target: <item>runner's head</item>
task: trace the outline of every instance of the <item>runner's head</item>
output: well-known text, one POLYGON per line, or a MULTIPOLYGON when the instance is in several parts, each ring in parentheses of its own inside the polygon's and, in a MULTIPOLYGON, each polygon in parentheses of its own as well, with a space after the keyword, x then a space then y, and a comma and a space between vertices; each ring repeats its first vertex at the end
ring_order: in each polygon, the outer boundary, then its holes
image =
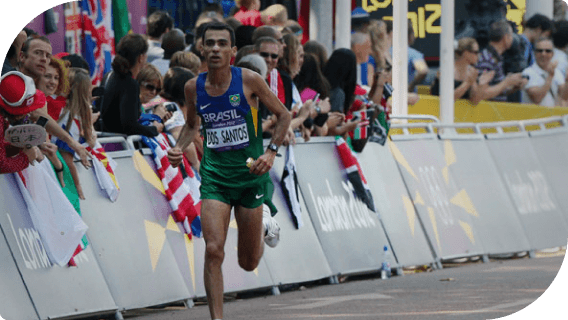
POLYGON ((205 58, 209 69, 213 69, 221 67, 225 67, 230 65, 231 58, 235 56, 238 48, 235 45, 235 39, 234 32, 231 27, 223 23, 212 22, 206 26, 202 36, 203 45, 202 54, 205 58))

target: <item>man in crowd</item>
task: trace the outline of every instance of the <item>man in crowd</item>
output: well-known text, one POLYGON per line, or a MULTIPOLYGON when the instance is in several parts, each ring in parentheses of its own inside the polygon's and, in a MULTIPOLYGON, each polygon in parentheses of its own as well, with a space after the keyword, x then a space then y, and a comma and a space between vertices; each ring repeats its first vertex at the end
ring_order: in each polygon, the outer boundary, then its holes
POLYGON ((489 84, 489 86, 485 92, 484 100, 507 101, 507 95, 511 94, 519 90, 527 83, 523 78, 521 73, 516 73, 505 75, 503 53, 510 48, 513 42, 513 32, 512 28, 506 20, 500 20, 491 25, 489 36, 489 44, 480 54, 477 66, 480 74, 486 71, 494 71, 495 75, 489 84))
MULTIPOLYGON (((267 77, 266 79, 271 90, 285 106, 289 110, 291 110, 293 97, 292 96, 292 80, 289 75, 277 68, 281 47, 278 41, 271 37, 261 37, 255 41, 255 51, 262 57, 263 57, 267 65, 267 77)), ((263 119, 265 119, 270 115, 269 110, 265 108, 261 108, 263 119)))
POLYGON ((525 27, 522 35, 521 36, 523 42, 524 48, 524 58, 526 62, 526 66, 530 66, 535 63, 534 46, 535 41, 540 38, 547 38, 551 36, 552 30, 553 25, 551 20, 547 17, 541 14, 535 14, 525 23, 525 27))
POLYGON ((286 46, 286 45, 283 38, 282 33, 275 28, 271 26, 264 26, 257 28, 253 33, 252 37, 252 41, 256 44, 257 40, 262 37, 269 37, 273 38, 278 41, 279 54, 279 58, 283 58, 284 51, 283 51, 286 46))
MULTIPOLYGON (((417 85, 421 84, 428 74, 429 69, 425 61, 423 53, 411 47, 415 41, 415 35, 413 27, 411 22, 409 19, 408 24, 408 82, 409 80, 408 91, 411 92, 415 92, 417 85)), ((392 56, 392 49, 391 54, 392 56)))
POLYGON ((535 47, 535 51, 536 63, 525 69, 522 74, 529 78, 528 82, 522 95, 522 103, 531 103, 549 107, 560 106, 562 102, 568 99, 568 91, 565 83, 565 79, 557 68, 558 62, 553 62, 552 59, 554 52, 554 48, 552 40, 545 38, 540 38, 534 43, 535 47))
POLYGON ((15 39, 10 47, 3 65, 1 74, 3 75, 8 72, 12 71, 16 71, 18 65, 18 61, 22 45, 26 40, 27 36, 25 31, 23 29, 15 39))
POLYGON ((155 66, 156 66, 163 76, 164 76, 169 69, 170 65, 170 61, 173 54, 179 51, 183 51, 186 47, 185 38, 185 34, 180 29, 174 28, 163 36, 161 47, 164 51, 162 57, 155 59, 150 63, 155 66))
POLYGON ((249 70, 231 67, 230 62, 236 53, 234 31, 223 23, 212 23, 207 26, 203 36, 203 52, 209 72, 189 81, 184 88, 188 107, 186 123, 176 147, 168 151, 168 159, 175 168, 183 161, 183 151, 197 135, 199 128, 198 113, 203 120, 204 136, 204 153, 200 170, 202 178, 201 185, 202 208, 201 217, 203 232, 206 245, 204 280, 212 320, 223 318, 223 278, 221 266, 224 259, 224 250, 232 208, 234 208, 238 229, 238 263, 244 270, 253 271, 258 265, 264 249, 262 238, 271 246, 275 246, 279 238, 279 228, 269 212, 263 212, 262 205, 268 192, 265 188, 270 181, 268 174, 280 145, 281 145, 290 123, 290 114, 258 74, 249 70), (257 114, 259 99, 278 119, 269 148, 263 152, 261 128, 257 114), (239 132, 232 139, 225 139, 232 132, 239 132))
POLYGON ((351 35, 351 49, 355 54, 357 61, 357 84, 362 85, 370 85, 370 80, 372 80, 373 74, 369 74, 368 62, 371 51, 371 42, 369 34, 360 32, 356 32, 351 35))
MULTIPOLYGON (((34 81, 37 88, 40 78, 44 76, 51 59, 52 49, 50 41, 44 36, 29 37, 24 43, 20 55, 20 61, 18 71, 35 80, 34 81)), ((34 122, 41 117, 48 119, 46 126, 47 132, 59 138, 70 146, 77 154, 81 159, 82 165, 88 169, 91 165, 88 160, 90 156, 87 150, 75 140, 60 126, 49 115, 46 108, 39 108, 31 112, 31 118, 34 122)))
POLYGON ((156 11, 148 17, 147 31, 148 39, 148 44, 149 48, 147 54, 147 62, 151 62, 156 59, 163 57, 164 51, 161 46, 162 40, 162 36, 168 32, 173 28, 173 19, 167 12, 163 11, 156 11))

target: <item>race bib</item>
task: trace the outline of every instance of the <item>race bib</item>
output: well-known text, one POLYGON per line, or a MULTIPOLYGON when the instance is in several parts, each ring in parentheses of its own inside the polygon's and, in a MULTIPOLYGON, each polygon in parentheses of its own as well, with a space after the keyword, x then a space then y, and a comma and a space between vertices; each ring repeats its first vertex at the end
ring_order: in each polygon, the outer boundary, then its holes
POLYGON ((231 150, 236 150, 246 148, 249 144, 249 138, 247 126, 245 119, 240 119, 238 120, 221 123, 214 128, 210 128, 206 129, 207 141, 207 147, 216 151, 219 152, 231 150))

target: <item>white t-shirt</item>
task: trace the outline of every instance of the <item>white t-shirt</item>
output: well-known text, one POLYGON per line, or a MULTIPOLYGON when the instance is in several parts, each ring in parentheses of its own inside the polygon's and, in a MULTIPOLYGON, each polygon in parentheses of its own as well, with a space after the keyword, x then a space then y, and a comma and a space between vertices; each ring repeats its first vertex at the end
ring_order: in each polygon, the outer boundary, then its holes
MULTIPOLYGON (((540 68, 536 62, 534 64, 524 70, 521 74, 529 76, 529 80, 522 93, 522 102, 524 103, 537 104, 532 101, 526 91, 528 89, 534 87, 540 87, 544 85, 548 76, 548 72, 540 68)), ((556 68, 553 78, 551 86, 546 95, 543 99, 538 105, 550 107, 557 106, 556 101, 559 94, 558 90, 559 86, 564 84, 565 82, 561 72, 556 68)))
POLYGON ((151 63, 153 65, 159 70, 163 77, 166 73, 169 69, 170 64, 170 60, 169 59, 157 58, 158 59, 154 59, 151 63))
POLYGON ((558 65, 557 68, 562 74, 565 78, 568 68, 568 55, 563 51, 559 49, 555 48, 554 49, 554 55, 551 61, 551 62, 558 61, 558 65))

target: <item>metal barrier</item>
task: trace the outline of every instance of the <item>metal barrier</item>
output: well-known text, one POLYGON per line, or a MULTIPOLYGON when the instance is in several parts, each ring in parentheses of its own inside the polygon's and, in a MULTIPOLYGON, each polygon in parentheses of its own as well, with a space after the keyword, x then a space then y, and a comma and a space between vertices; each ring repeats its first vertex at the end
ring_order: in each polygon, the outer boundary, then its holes
MULTIPOLYGON (((225 293, 271 287, 276 294, 278 285, 315 280, 338 275, 378 271, 381 265, 383 245, 390 245, 394 255, 393 268, 429 264, 460 257, 518 252, 565 245, 568 229, 568 200, 565 196, 568 178, 568 116, 529 121, 488 124, 466 124, 446 125, 430 118, 434 123, 391 124, 404 134, 392 135, 387 148, 370 142, 358 158, 375 201, 376 214, 356 198, 339 159, 333 138, 314 138, 308 144, 299 140, 294 149, 300 189, 300 203, 305 225, 297 230, 293 225, 279 185, 285 158, 277 158, 270 173, 275 189, 273 200, 279 211, 276 217, 282 229, 281 243, 276 249, 267 248, 258 269, 253 272, 245 272, 237 265, 237 225, 232 218, 225 250, 225 293)), ((89 227, 89 247, 76 258, 79 268, 51 267, 43 253, 41 241, 34 230, 12 175, 0 175, 0 205, 6 214, 0 216, 0 258, 4 262, 0 278, 0 284, 8 288, 0 304, 5 318, 51 318, 111 314, 118 310, 132 309, 179 301, 192 305, 191 298, 204 296, 203 273, 204 242, 200 239, 189 240, 170 216, 171 210, 163 194, 149 150, 140 145, 140 136, 99 138, 101 144, 115 144, 120 149, 106 152, 119 164, 115 173, 121 188, 118 200, 112 204, 100 190, 92 172, 78 167, 86 200, 81 202, 83 218, 89 227)))

